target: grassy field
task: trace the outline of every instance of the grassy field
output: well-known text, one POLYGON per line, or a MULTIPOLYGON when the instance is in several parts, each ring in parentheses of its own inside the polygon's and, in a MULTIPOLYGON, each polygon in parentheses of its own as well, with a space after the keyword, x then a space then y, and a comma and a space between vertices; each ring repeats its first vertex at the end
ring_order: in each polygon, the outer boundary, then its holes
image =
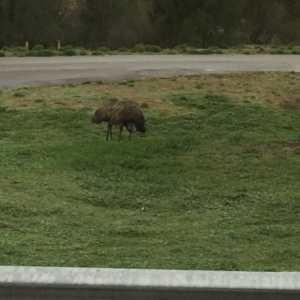
POLYGON ((225 270, 271 270, 292 271, 300 268, 300 204, 299 173, 300 157, 300 118, 298 112, 300 101, 299 73, 266 73, 207 75, 104 83, 100 82, 41 88, 31 88, 0 92, 0 265, 24 265, 196 269, 225 270), (146 135, 134 134, 132 142, 128 142, 128 133, 124 131, 122 143, 117 142, 117 128, 114 128, 114 141, 105 141, 106 124, 96 125, 90 122, 90 115, 102 102, 112 97, 120 99, 132 99, 142 106, 148 120, 146 135))

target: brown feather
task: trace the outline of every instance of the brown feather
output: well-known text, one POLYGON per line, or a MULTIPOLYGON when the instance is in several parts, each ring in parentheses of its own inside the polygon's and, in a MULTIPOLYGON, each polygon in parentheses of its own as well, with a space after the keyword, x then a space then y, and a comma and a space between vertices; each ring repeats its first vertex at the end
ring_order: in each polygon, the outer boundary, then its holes
POLYGON ((146 132, 145 121, 146 123, 145 117, 142 111, 138 106, 131 102, 119 103, 110 100, 105 103, 99 108, 97 109, 91 117, 91 121, 95 123, 107 122, 110 130, 112 125, 120 125, 120 131, 119 140, 121 135, 123 125, 130 134, 136 130, 137 131, 145 133, 146 132))

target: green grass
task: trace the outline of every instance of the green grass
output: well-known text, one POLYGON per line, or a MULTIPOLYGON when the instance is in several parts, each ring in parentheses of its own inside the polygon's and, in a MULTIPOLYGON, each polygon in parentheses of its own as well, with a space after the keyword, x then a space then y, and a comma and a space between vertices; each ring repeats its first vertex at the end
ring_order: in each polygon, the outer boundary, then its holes
MULTIPOLYGON (((146 109, 148 129, 145 135, 134 133, 132 143, 128 142, 128 133, 124 131, 122 143, 117 142, 117 128, 114 128, 114 140, 105 142, 106 124, 96 125, 90 122, 91 109, 85 107, 77 109, 58 107, 15 109, 5 103, 6 92, 0 95, 0 250, 0 265, 31 265, 151 268, 230 270, 298 270, 300 262, 300 236, 299 217, 300 211, 299 170, 300 156, 297 151, 284 151, 287 142, 300 141, 300 119, 297 112, 288 111, 275 104, 271 105, 254 101, 236 102, 223 95, 197 89, 191 92, 173 90, 163 96, 164 103, 178 109, 177 113, 166 112, 162 109, 146 109)), ((27 100, 36 89, 29 89, 26 95, 27 100)), ((14 100, 23 101, 22 97, 14 100)), ((105 85, 94 85, 99 88, 105 85)))

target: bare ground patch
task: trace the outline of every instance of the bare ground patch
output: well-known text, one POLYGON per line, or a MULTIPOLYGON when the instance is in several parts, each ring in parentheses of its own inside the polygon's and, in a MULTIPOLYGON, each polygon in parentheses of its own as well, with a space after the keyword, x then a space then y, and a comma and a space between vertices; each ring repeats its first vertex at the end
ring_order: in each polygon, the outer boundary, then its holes
POLYGON ((288 151, 299 151, 300 149, 300 142, 286 142, 284 146, 285 146, 283 150, 288 151))
POLYGON ((115 82, 82 84, 75 84, 37 88, 18 89, 17 91, 2 91, 0 106, 29 109, 34 108, 69 107, 78 109, 83 108, 89 108, 92 110, 99 106, 102 102, 110 98, 117 98, 120 100, 133 100, 140 104, 146 103, 149 109, 160 110, 164 110, 168 113, 178 113, 186 110, 182 108, 179 108, 171 103, 166 103, 162 99, 171 92, 188 92, 195 93, 199 92, 204 93, 208 92, 221 93, 227 96, 234 101, 261 101, 269 103, 276 103, 287 109, 294 110, 298 110, 300 106, 300 86, 296 83, 300 76, 298 73, 281 73, 271 72, 265 73, 248 73, 218 74, 187 76, 182 76, 166 78, 154 78, 115 82))

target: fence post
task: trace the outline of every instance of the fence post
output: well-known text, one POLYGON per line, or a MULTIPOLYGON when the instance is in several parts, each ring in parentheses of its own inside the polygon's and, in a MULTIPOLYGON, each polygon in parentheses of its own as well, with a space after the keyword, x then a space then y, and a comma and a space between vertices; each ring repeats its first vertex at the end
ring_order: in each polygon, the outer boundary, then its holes
POLYGON ((25 43, 25 47, 26 47, 28 51, 29 49, 29 42, 27 40, 25 43))
POLYGON ((57 42, 57 50, 59 50, 61 46, 61 41, 59 39, 57 42))

